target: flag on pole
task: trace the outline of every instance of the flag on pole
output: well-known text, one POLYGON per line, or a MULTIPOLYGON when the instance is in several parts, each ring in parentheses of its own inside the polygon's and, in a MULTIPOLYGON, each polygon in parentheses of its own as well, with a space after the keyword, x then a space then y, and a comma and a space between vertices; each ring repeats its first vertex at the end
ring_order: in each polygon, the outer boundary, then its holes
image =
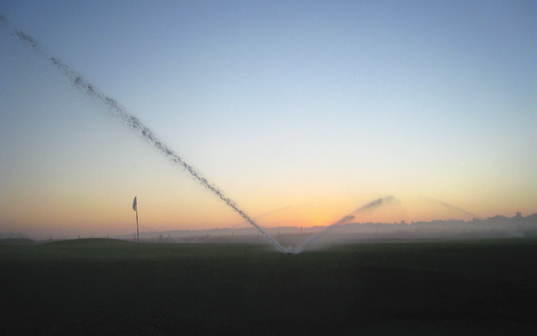
POLYGON ((136 213, 136 217, 137 231, 137 239, 139 243, 139 230, 138 219, 137 204, 137 200, 136 195, 133 201, 133 209, 136 213))

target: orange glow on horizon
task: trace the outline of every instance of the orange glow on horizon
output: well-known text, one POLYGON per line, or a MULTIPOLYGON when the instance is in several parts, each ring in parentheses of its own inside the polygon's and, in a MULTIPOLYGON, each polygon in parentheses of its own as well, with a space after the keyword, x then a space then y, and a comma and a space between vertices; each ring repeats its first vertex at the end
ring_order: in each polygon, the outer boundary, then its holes
MULTIPOLYGON (((13 203, 9 211, 4 211, 1 218, 4 232, 19 232, 30 235, 34 234, 45 235, 103 235, 128 234, 136 231, 135 213, 132 209, 132 200, 129 196, 119 201, 105 198, 94 198, 87 201, 56 199, 41 204, 36 198, 30 203, 13 203)), ((139 205, 140 232, 184 230, 199 230, 250 226, 234 211, 213 197, 204 197, 193 200, 181 197, 175 199, 171 197, 165 199, 139 194, 139 205)), ((454 209, 457 207, 485 218, 497 215, 512 217, 519 211, 525 216, 532 215, 534 208, 530 205, 516 208, 512 206, 481 208, 465 206, 463 201, 455 202, 453 209, 436 202, 419 199, 404 199, 369 210, 355 213, 353 223, 389 223, 412 222, 454 219, 468 221, 474 219, 470 214, 454 209)), ((370 198, 357 202, 346 200, 312 203, 292 202, 298 206, 271 206, 264 202, 256 212, 248 213, 255 222, 265 228, 286 227, 310 227, 331 225, 354 210, 374 200, 370 198)))

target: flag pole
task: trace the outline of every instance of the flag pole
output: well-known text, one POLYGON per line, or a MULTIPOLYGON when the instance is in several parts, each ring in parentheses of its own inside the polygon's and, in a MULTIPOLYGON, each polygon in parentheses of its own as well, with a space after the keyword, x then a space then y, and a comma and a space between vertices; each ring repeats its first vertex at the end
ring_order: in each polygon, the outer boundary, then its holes
POLYGON ((136 213, 136 217, 137 231, 137 240, 139 244, 139 230, 138 219, 137 202, 137 198, 136 195, 133 201, 133 209, 136 213))
POLYGON ((137 238, 139 244, 139 232, 138 217, 138 212, 136 208, 136 215, 137 231, 137 238))

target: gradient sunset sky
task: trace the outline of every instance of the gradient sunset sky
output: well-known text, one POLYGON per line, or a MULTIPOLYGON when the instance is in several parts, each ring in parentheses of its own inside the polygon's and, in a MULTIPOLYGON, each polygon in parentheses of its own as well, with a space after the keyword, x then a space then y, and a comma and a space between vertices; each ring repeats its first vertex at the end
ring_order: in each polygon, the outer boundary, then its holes
POLYGON ((243 221, 240 216, 108 113, 103 105, 75 88, 50 62, 16 37, 15 28, 37 40, 46 54, 58 58, 139 119, 164 142, 253 218, 274 211, 258 220, 264 227, 327 225, 361 206, 381 197, 394 196, 397 202, 357 215, 356 222, 392 222, 443 219, 473 219, 438 202, 447 203, 483 217, 502 215, 512 217, 518 210, 525 216, 537 212, 536 1, 67 1, 4 1, 0 2, 0 14, 6 20, 0 27, 0 232, 18 231, 33 236, 103 235, 136 232, 132 200, 137 196, 142 231, 228 227, 243 221))

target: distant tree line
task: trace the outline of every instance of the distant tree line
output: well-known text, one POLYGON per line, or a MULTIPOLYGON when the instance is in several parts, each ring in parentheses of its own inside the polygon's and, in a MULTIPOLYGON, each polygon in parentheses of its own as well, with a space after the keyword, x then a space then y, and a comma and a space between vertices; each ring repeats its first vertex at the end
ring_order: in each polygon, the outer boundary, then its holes
POLYGON ((6 233, 0 233, 0 245, 21 245, 32 244, 36 242, 32 239, 31 239, 26 235, 19 232, 17 233, 10 232, 6 233))
POLYGON ((5 233, 0 233, 0 239, 18 238, 29 238, 27 235, 23 234, 20 232, 16 233, 12 232, 9 232, 5 233))

